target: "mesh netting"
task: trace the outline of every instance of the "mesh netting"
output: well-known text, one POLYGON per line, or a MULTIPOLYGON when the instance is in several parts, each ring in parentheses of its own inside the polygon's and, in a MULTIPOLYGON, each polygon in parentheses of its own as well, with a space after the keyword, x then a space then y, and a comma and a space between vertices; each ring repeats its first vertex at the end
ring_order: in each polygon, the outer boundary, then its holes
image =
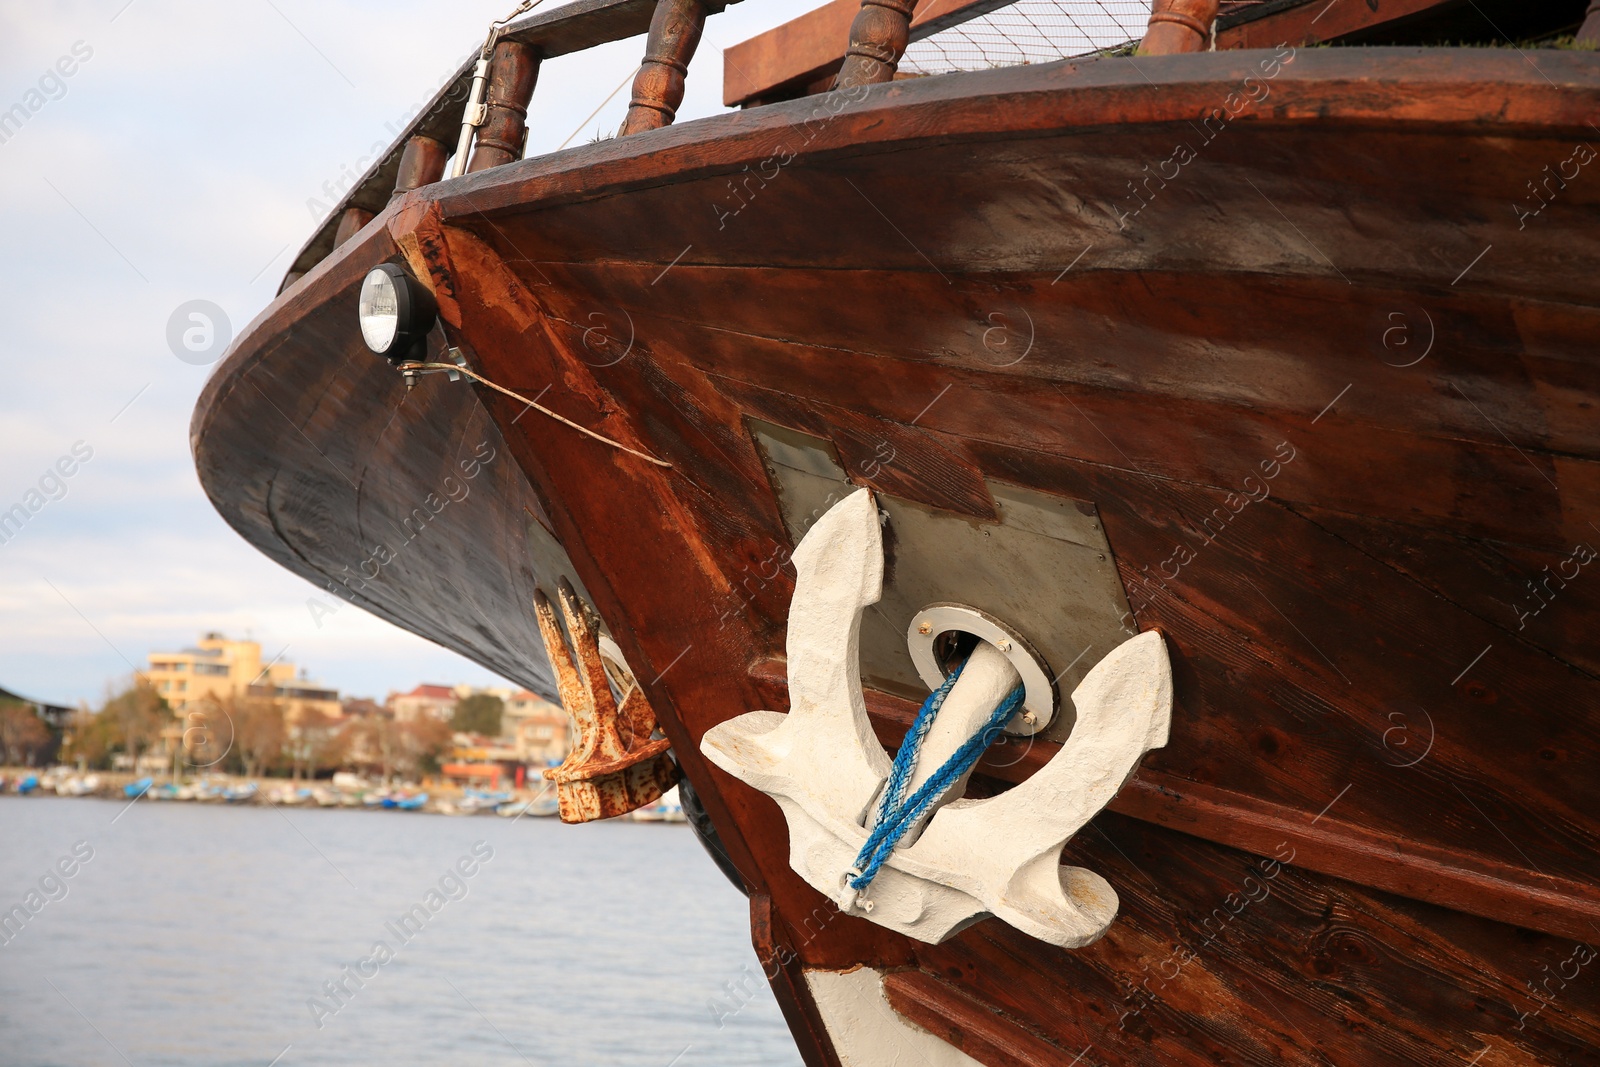
POLYGON ((1143 36, 1150 16, 1150 0, 1019 0, 1013 4, 939 32, 909 46, 898 70, 913 74, 935 74, 1059 60, 1136 42, 1143 36))

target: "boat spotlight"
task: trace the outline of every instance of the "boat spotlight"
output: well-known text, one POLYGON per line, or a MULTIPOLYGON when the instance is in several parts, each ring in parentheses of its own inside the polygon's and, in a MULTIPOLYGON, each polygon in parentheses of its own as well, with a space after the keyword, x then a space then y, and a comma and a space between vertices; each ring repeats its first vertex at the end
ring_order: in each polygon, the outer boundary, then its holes
POLYGON ((396 363, 421 356, 413 354, 423 343, 437 316, 436 304, 430 292, 396 264, 383 264, 374 268, 366 276, 361 287, 358 309, 359 322, 364 342, 370 350, 396 363))

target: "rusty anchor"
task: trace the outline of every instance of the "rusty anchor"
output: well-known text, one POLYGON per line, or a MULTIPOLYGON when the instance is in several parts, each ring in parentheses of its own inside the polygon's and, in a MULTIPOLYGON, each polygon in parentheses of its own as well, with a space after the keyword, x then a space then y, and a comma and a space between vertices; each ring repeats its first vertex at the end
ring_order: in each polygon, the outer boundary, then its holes
POLYGON ((621 816, 651 803, 678 782, 681 773, 667 753, 671 743, 665 738, 651 739, 658 722, 646 696, 623 664, 616 664, 618 687, 624 690, 619 708, 601 653, 598 618, 563 577, 557 590, 572 646, 570 650, 552 605, 542 589, 535 590, 536 615, 547 654, 555 673, 561 701, 578 727, 579 742, 561 766, 544 771, 546 778, 556 783, 561 821, 579 823, 621 816))

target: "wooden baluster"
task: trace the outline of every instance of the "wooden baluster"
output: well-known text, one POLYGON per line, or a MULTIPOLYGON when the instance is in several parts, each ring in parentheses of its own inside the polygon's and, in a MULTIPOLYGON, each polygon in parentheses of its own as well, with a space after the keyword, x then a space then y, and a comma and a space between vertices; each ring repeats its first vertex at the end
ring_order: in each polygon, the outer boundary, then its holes
POLYGON ((709 9, 701 0, 658 0, 651 22, 645 55, 635 78, 628 112, 619 132, 623 136, 668 126, 673 122, 684 95, 687 67, 695 52, 709 9))
POLYGON ((419 134, 408 139, 402 153, 391 201, 419 187, 440 181, 443 176, 449 153, 449 146, 437 139, 419 134))
POLYGON ((1575 36, 1575 43, 1588 43, 1593 45, 1600 46, 1600 0, 1595 0, 1588 7, 1585 19, 1575 36))
POLYGON ((1140 47, 1140 54, 1159 55, 1199 52, 1210 49, 1213 29, 1219 6, 1218 0, 1153 0, 1149 27, 1140 47))
POLYGON ((334 248, 340 246, 351 238, 373 219, 375 213, 358 207, 349 207, 341 215, 334 238, 334 248))
POLYGON ((843 64, 834 84, 835 89, 892 81, 909 42, 910 21, 917 0, 862 0, 862 5, 852 23, 848 48, 843 64))
POLYGON ((486 92, 486 113, 484 122, 477 130, 475 146, 467 173, 475 173, 521 159, 525 148, 527 107, 533 93, 540 65, 539 56, 528 46, 515 42, 502 40, 495 45, 486 92))

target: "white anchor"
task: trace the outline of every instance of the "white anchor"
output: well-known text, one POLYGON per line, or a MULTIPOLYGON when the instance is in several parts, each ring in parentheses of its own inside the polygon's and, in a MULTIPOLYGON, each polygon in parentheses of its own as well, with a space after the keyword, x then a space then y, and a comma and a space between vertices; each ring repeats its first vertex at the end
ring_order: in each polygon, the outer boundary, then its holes
MULTIPOLYGON (((864 488, 832 507, 805 536, 793 555, 798 577, 786 635, 791 712, 755 711, 724 722, 705 733, 700 749, 714 764, 777 801, 788 823, 791 868, 843 910, 924 942, 938 943, 990 914, 1045 942, 1073 949, 1096 941, 1115 918, 1119 901, 1108 881, 1090 870, 1060 864, 1064 844, 1117 794, 1146 752, 1167 743, 1172 693, 1170 665, 1160 634, 1148 631, 1118 646, 1088 673, 1072 694, 1078 717, 1061 751, 1026 781, 991 799, 963 800, 964 775, 891 853, 863 898, 847 885, 892 764, 870 726, 861 689, 858 647, 862 612, 880 599, 884 564, 877 507, 864 488)), ((987 720, 1021 677, 1004 652, 980 640, 925 738, 908 795, 987 720)))

